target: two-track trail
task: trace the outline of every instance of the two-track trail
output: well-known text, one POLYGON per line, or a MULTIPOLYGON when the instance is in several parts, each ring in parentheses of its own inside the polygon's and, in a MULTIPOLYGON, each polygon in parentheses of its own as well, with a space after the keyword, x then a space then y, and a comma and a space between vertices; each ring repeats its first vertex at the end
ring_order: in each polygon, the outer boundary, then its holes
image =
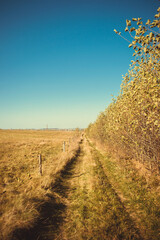
POLYGON ((52 195, 49 202, 43 206, 41 217, 33 230, 26 233, 24 232, 22 238, 13 238, 16 239, 25 239, 49 240, 53 239, 60 240, 64 240, 95 239, 93 240, 112 239, 116 240, 123 239, 143 239, 140 235, 131 218, 127 212, 121 201, 108 179, 106 174, 103 169, 101 162, 94 148, 89 143, 85 137, 84 137, 80 143, 79 150, 77 154, 65 167, 52 187, 52 195))
POLYGON ((59 240, 85 239, 142 239, 132 220, 127 212, 120 199, 112 187, 104 171, 100 161, 93 148, 89 144, 85 137, 80 146, 80 152, 78 156, 66 170, 63 175, 63 179, 55 191, 60 195, 67 200, 67 207, 63 214, 63 224, 59 227, 59 232, 56 236, 55 239, 59 240))

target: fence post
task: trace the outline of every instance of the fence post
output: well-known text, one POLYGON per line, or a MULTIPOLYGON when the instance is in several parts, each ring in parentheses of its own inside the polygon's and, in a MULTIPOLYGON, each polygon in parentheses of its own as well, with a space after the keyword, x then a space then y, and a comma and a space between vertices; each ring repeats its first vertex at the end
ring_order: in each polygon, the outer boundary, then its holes
POLYGON ((65 140, 63 143, 63 152, 65 152, 65 140))
POLYGON ((39 155, 39 170, 41 177, 42 175, 42 158, 40 153, 39 155))

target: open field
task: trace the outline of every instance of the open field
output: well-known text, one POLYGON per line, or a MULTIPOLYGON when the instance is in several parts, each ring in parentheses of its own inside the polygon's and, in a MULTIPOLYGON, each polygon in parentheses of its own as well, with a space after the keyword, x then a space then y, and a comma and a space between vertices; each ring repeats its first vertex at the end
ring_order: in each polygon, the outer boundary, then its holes
POLYGON ((51 183, 54 179, 56 174, 63 166, 68 157, 72 155, 76 146, 77 136, 75 131, 56 131, 10 130, 0 130, 0 229, 2 229, 0 239, 6 239, 14 229, 21 227, 27 227, 31 226, 39 214, 38 207, 47 197, 48 190, 51 183), (42 157, 42 177, 39 172, 39 153, 42 157), (62 153, 62 147, 63 141, 66 141, 66 152, 62 153))
POLYGON ((1 159, 1 219, 2 239, 8 240, 49 240, 96 239, 117 240, 121 239, 154 240, 160 239, 160 196, 159 192, 160 184, 159 177, 138 169, 132 162, 128 161, 124 164, 109 155, 104 149, 97 146, 84 136, 81 139, 76 132, 28 131, 2 131, 1 138, 1 143, 4 147, 1 159), (43 157, 43 174, 40 176, 37 163, 39 152, 43 157), (74 138, 66 152, 62 154, 62 141, 74 138))

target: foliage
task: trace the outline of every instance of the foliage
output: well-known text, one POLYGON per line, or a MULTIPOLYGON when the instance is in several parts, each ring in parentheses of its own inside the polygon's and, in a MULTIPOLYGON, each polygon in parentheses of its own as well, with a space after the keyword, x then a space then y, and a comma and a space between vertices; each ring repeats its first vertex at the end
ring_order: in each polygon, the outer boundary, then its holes
MULTIPOLYGON (((160 167, 159 163, 160 157, 159 148, 160 150, 160 34, 158 33, 160 28, 160 9, 159 7, 152 23, 149 18, 148 20, 144 25, 141 18, 134 18, 132 20, 126 20, 126 27, 125 31, 130 33, 131 40, 129 46, 133 48, 135 59, 130 66, 128 73, 123 78, 121 89, 119 96, 115 98, 108 108, 104 112, 100 114, 95 123, 88 127, 87 131, 90 136, 110 146, 120 153, 121 152, 130 157, 135 157, 138 159, 149 163, 150 167, 156 166, 157 168, 160 167)), ((118 35, 124 38, 119 31, 114 30, 118 35)))

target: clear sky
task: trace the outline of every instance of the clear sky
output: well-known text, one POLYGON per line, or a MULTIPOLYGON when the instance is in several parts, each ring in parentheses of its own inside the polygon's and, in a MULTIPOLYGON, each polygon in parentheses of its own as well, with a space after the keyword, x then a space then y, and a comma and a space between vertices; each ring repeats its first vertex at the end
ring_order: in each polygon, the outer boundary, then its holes
POLYGON ((134 17, 141 17, 146 20, 149 18, 153 19, 160 2, 155 0, 59 0, 0 0, 0 128, 44 128, 48 123, 48 127, 63 128, 87 127, 89 123, 95 121, 98 114, 106 108, 111 101, 111 94, 117 95, 120 88, 122 77, 128 70, 130 62, 133 59, 132 54, 132 50, 128 48, 128 43, 126 42, 113 32, 115 28, 123 33, 126 24, 125 21, 134 17))

